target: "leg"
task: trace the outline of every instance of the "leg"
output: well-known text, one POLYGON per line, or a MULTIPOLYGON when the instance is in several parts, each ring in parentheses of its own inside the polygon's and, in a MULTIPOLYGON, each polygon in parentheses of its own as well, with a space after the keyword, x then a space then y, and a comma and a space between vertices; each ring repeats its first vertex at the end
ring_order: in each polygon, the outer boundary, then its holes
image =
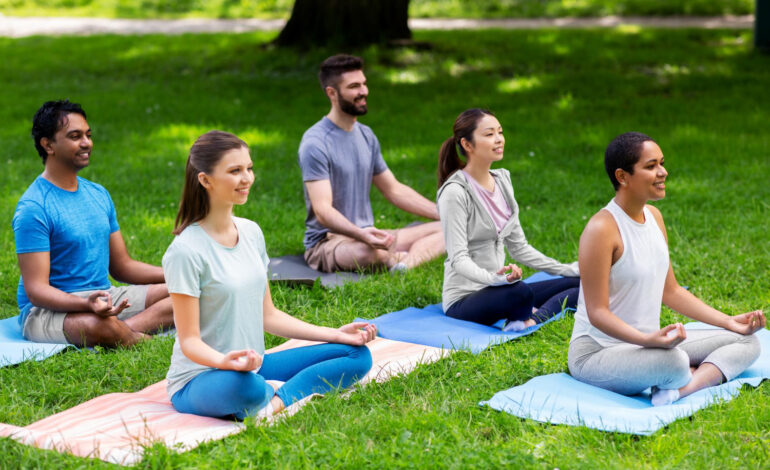
POLYGON ((101 317, 92 313, 66 313, 63 322, 63 331, 67 341, 75 346, 90 347, 98 345, 109 347, 126 346, 131 346, 149 337, 146 334, 134 331, 124 322, 115 317, 101 317))
POLYGON ((569 370, 573 377, 585 383, 626 395, 637 394, 650 387, 656 386, 662 389, 673 389, 686 385, 690 380, 689 358, 685 352, 678 348, 669 349, 649 348, 624 343, 616 346, 604 347, 588 336, 581 336, 570 343, 568 357, 569 370))
POLYGON ((346 388, 367 374, 372 365, 371 353, 366 346, 353 346, 329 343, 291 349, 265 355, 259 374, 267 380, 278 380, 286 382, 276 393, 277 401, 273 398, 273 405, 278 404, 276 411, 314 393, 325 393, 334 388, 346 388))
POLYGON ((346 271, 385 265, 389 268, 399 260, 395 258, 396 252, 385 250, 377 250, 364 243, 344 235, 329 232, 324 239, 306 251, 304 256, 307 263, 311 268, 325 272, 346 271))
POLYGON ((157 332, 174 326, 173 313, 171 302, 166 285, 164 284, 147 285, 145 301, 145 309, 134 315, 127 317, 120 316, 131 329, 137 332, 152 334, 157 332))
MULTIPOLYGON (((567 290, 574 288, 579 288, 580 278, 576 277, 566 277, 562 278, 538 282, 529 284, 533 292, 533 303, 535 307, 540 308, 549 300, 554 296, 567 290)), ((576 306, 577 299, 576 297, 574 300, 576 306)))
POLYGON ((680 344, 679 348, 685 351, 689 356, 691 365, 696 367, 690 382, 683 387, 678 389, 681 398, 701 389, 715 385, 734 378, 739 375, 757 359, 761 351, 761 347, 755 335, 747 336, 721 329, 714 330, 706 329, 704 330, 687 330, 687 339, 680 344))
POLYGON ((411 268, 431 260, 439 256, 445 252, 445 243, 441 229, 440 222, 430 222, 393 231, 396 238, 394 250, 400 252, 408 252, 401 261, 407 268, 411 268))
POLYGON ((184 388, 175 393, 171 400, 173 406, 179 412, 211 417, 219 417, 234 416, 239 419, 254 415, 268 403, 274 392, 271 386, 265 382, 264 378, 252 372, 244 372, 215 369, 201 373, 186 384, 184 388))
POLYGON ((577 304, 577 300, 579 293, 579 288, 574 287, 558 293, 553 296, 540 306, 537 311, 533 313, 533 317, 539 324, 558 314, 563 310, 561 307, 575 309, 577 304))
POLYGON ((509 321, 522 321, 530 318, 532 306, 532 291, 526 283, 519 282, 508 285, 486 287, 457 301, 447 310, 446 315, 457 319, 474 322, 486 325, 491 325, 503 318, 509 321))

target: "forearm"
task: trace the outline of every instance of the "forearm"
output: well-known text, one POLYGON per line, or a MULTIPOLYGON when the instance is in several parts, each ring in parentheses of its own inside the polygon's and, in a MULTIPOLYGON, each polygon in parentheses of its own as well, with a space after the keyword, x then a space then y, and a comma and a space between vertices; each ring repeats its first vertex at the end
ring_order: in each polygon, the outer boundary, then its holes
POLYGON ((434 220, 439 220, 439 215, 435 203, 429 200, 410 187, 399 183, 398 187, 390 193, 385 195, 386 199, 397 207, 405 211, 416 215, 434 220))
POLYGON ((692 319, 713 325, 723 328, 727 328, 730 317, 706 304, 681 286, 677 285, 676 287, 664 291, 663 299, 663 303, 679 313, 692 319))
POLYGON ((351 222, 340 212, 331 206, 329 206, 315 211, 316 217, 320 223, 332 232, 348 236, 357 240, 363 241, 363 230, 351 222))
POLYGON ((607 335, 625 342, 642 346, 646 346, 646 335, 623 321, 607 309, 598 308, 596 309, 587 309, 587 315, 591 324, 598 329, 607 335))
POLYGON ((519 244, 508 244, 508 250, 511 256, 514 260, 534 269, 547 272, 554 275, 558 275, 570 277, 575 277, 579 275, 578 267, 575 263, 571 264, 565 264, 558 261, 543 254, 526 242, 519 244))
POLYGON ((164 274, 161 267, 152 265, 131 259, 129 259, 110 266, 110 272, 111 276, 120 282, 137 285, 154 284, 160 284, 165 282, 164 274))
POLYGON ((72 312, 83 313, 92 311, 87 299, 85 298, 64 292, 52 286, 46 285, 29 286, 25 284, 26 293, 32 304, 38 307, 45 308, 57 312, 72 312))
POLYGON ((303 321, 285 313, 277 308, 273 308, 271 312, 265 312, 263 321, 265 330, 269 333, 278 336, 304 340, 328 342, 338 342, 340 337, 340 332, 336 329, 314 325, 303 321))
POLYGON ((180 337, 180 346, 184 355, 195 363, 209 367, 216 368, 221 368, 225 356, 208 345, 199 337, 193 336, 183 338, 180 337))

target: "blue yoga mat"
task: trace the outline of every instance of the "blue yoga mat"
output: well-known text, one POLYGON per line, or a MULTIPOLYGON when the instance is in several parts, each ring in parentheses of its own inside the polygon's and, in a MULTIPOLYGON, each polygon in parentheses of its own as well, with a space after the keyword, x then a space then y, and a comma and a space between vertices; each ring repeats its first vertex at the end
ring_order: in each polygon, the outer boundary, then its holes
MULTIPOLYGON (((565 312, 561 312, 544 323, 535 325, 521 332, 502 332, 502 320, 492 327, 452 318, 445 315, 440 304, 435 304, 422 308, 412 307, 399 311, 388 313, 371 320, 361 319, 355 321, 367 321, 376 325, 378 329, 379 336, 388 339, 448 349, 455 349, 466 350, 476 354, 491 346, 512 340, 532 333, 545 324, 563 318, 565 312)), ((543 272, 539 272, 523 281, 530 283, 560 278, 543 272)))
MULTIPOLYGON (((565 373, 553 374, 537 377, 520 386, 496 393, 491 399, 480 403, 516 416, 546 423, 583 426, 604 431, 649 435, 677 420, 688 416, 721 400, 728 401, 738 395, 744 383, 756 388, 764 379, 770 378, 770 331, 763 330, 756 333, 762 345, 762 353, 758 360, 740 376, 726 383, 699 391, 670 405, 657 407, 651 405, 649 392, 634 396, 625 396, 583 383, 565 373)), ((686 324, 687 329, 711 327, 700 323, 686 324)))
POLYGON ((0 367, 17 364, 29 360, 41 360, 51 356, 71 346, 70 345, 46 343, 34 343, 23 338, 18 316, 0 320, 0 367))

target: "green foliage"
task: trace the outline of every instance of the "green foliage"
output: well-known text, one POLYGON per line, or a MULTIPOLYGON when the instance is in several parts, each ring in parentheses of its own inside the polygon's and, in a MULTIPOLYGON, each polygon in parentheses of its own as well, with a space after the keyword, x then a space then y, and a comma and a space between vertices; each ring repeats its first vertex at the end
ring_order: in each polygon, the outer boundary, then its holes
MULTIPOLYGON (((461 18, 496 18, 622 15, 651 15, 655 16, 684 15, 702 16, 706 15, 749 14, 753 12, 755 0, 547 0, 410 0, 410 13, 412 17, 461 18)), ((0 11, 7 15, 86 16, 129 18, 169 18, 192 17, 217 18, 265 18, 288 17, 294 2, 289 0, 77 0, 0 0, 0 11)))
MULTIPOLYGON (((506 132, 506 157, 499 165, 511 171, 525 232, 533 245, 562 261, 574 260, 584 222, 613 196, 602 166, 603 149, 612 137, 627 130, 645 131, 661 144, 670 174, 667 199, 657 203, 666 218, 673 262, 680 281, 712 305, 731 313, 770 307, 767 231, 770 163, 770 88, 770 58, 753 53, 749 31, 624 29, 568 31, 553 30, 417 32, 416 39, 434 44, 429 50, 372 48, 356 51, 367 59, 370 114, 361 119, 378 134, 386 160, 398 178, 431 198, 435 191, 436 154, 459 111, 475 105, 495 110, 506 132)), ((302 54, 262 47, 273 35, 257 33, 240 35, 45 37, 0 40, 0 123, 4 170, 0 174, 0 318, 16 315, 15 294, 18 272, 10 223, 17 199, 42 168, 29 136, 31 115, 44 100, 67 97, 86 107, 95 143, 91 166, 81 174, 110 189, 130 252, 139 259, 157 264, 169 243, 188 149, 197 135, 214 128, 235 132, 250 144, 257 179, 249 202, 237 211, 262 225, 270 255, 300 253, 305 210, 296 152, 302 133, 329 109, 314 77, 318 63, 336 50, 317 50, 302 54)), ((335 395, 313 402, 299 414, 271 428, 256 428, 179 455, 160 446, 151 447, 142 466, 152 468, 455 467, 664 468, 765 468, 769 456, 770 388, 767 384, 644 438, 534 423, 476 406, 495 392, 542 374, 565 371, 571 317, 531 336, 477 355, 462 353, 386 383, 369 385, 345 400, 335 395)), ((0 422, 23 426, 104 393, 136 391, 165 377, 173 341, 159 338, 130 350, 63 353, 47 360, 0 369, 0 422)), ((380 274, 337 290, 272 286, 275 304, 305 320, 329 326, 414 305, 440 302, 443 263, 438 260, 399 277, 380 274)), ((98 462, 41 451, 1 439, 2 467, 107 467, 98 462)), ((373 205, 379 226, 396 227, 414 220, 374 193, 373 205)), ((682 319, 665 309, 665 322, 682 319)), ((268 337, 268 347, 282 340, 268 337)))

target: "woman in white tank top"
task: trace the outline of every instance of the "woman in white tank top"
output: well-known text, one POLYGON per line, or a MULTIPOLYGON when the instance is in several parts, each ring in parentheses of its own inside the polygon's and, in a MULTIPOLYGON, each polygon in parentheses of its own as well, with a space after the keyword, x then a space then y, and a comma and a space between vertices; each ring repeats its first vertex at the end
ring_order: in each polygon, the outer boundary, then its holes
POLYGON ((662 199, 665 195, 665 181, 668 174, 664 167, 664 157, 658 145, 647 135, 631 132, 615 137, 605 152, 605 168, 616 191, 615 198, 589 221, 580 239, 579 256, 581 286, 568 358, 570 372, 578 380, 627 395, 637 394, 652 387, 652 405, 665 405, 701 389, 734 378, 754 362, 760 353, 759 343, 753 333, 765 327, 766 319, 760 310, 731 317, 708 306, 678 284, 669 261, 665 226, 660 211, 646 202, 662 199), (721 329, 685 330, 680 322, 660 328, 661 302, 687 317, 716 326, 721 329))

